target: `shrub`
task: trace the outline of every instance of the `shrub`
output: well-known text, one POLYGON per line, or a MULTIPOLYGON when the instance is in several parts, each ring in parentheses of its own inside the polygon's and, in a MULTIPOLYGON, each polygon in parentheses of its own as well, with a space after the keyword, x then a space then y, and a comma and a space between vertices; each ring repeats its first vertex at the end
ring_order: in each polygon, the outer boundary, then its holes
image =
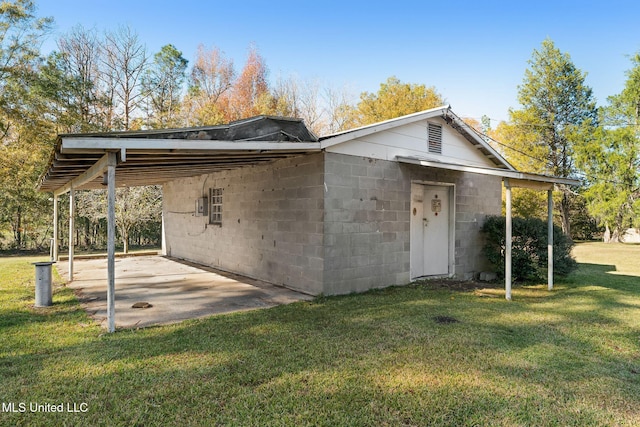
MULTIPOLYGON (((547 222, 536 218, 524 218, 514 217, 512 221, 512 277, 516 280, 538 280, 546 277, 548 256, 547 247, 547 222)), ((486 235, 486 243, 483 250, 489 261, 494 267, 498 275, 504 276, 505 267, 505 230, 506 218, 499 216, 489 216, 481 229, 486 235)), ((553 248, 554 274, 561 276, 567 276, 576 266, 576 261, 570 256, 573 243, 567 236, 563 234, 560 228, 554 225, 553 236, 554 241, 553 248)))

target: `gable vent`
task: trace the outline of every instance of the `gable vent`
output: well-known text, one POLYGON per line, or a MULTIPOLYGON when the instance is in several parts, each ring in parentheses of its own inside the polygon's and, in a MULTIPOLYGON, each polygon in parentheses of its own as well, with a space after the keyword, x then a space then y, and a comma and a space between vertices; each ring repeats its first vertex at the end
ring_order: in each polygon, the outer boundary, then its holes
POLYGON ((428 151, 431 153, 442 154, 442 127, 441 125, 429 123, 428 126, 428 151))

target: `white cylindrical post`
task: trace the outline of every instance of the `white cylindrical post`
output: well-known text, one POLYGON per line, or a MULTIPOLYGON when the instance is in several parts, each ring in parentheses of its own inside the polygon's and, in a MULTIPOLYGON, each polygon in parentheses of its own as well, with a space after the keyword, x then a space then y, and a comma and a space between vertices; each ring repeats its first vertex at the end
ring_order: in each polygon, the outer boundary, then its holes
POLYGON ((161 214, 161 253, 163 256, 167 256, 166 235, 165 222, 164 209, 161 214))
POLYGON ((107 328, 110 333, 115 331, 115 177, 116 157, 116 153, 109 153, 107 172, 108 189, 107 194, 107 238, 108 271, 107 296, 107 328))
POLYGON ((511 187, 508 179, 505 177, 504 183, 506 191, 506 219, 505 242, 505 296, 508 301, 512 299, 511 293, 512 279, 512 200, 511 187))
POLYGON ((68 240, 69 244, 68 253, 68 280, 73 282, 73 268, 74 246, 74 214, 74 191, 72 187, 69 192, 69 236, 68 240))
POLYGON ((59 234, 58 225, 58 214, 59 216, 58 207, 58 197, 54 194, 53 203, 53 228, 52 251, 52 261, 58 261, 58 232, 59 234))
POLYGON ((553 290, 553 271, 554 267, 553 256, 554 256, 553 249, 554 240, 553 231, 553 190, 548 190, 548 290, 553 290))

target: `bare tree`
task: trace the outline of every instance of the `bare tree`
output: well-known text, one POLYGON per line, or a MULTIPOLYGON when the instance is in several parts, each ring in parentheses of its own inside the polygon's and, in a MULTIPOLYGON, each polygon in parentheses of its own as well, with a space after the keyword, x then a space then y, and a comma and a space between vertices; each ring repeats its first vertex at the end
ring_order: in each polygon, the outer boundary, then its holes
POLYGON ((285 79, 279 77, 272 91, 272 114, 284 116, 302 118, 305 122, 312 130, 317 131, 322 128, 322 110, 320 104, 321 100, 319 96, 319 85, 317 81, 304 81, 294 75, 292 75, 285 79))
POLYGON ((312 131, 319 135, 336 132, 348 128, 351 124, 349 111, 353 108, 349 102, 351 97, 346 89, 338 90, 328 87, 323 90, 320 80, 303 80, 293 75, 285 79, 279 78, 271 92, 270 114, 302 118, 312 131))
MULTIPOLYGON (((160 186, 141 186, 139 187, 118 188, 116 193, 117 197, 117 202, 115 207, 116 225, 121 237, 125 254, 129 249, 130 232, 136 227, 146 222, 160 222, 162 207, 162 190, 160 186)), ((106 217, 106 190, 91 190, 77 193, 77 215, 86 218, 90 222, 95 224, 106 217)))
POLYGON ((118 115, 113 124, 119 128, 129 131, 136 110, 140 107, 144 98, 144 93, 141 89, 142 76, 148 63, 148 59, 145 46, 141 44, 136 33, 127 27, 120 27, 117 31, 106 33, 102 46, 103 55, 102 60, 104 79, 105 84, 109 87, 108 92, 118 115))
POLYGON ((325 126, 322 134, 330 134, 349 129, 357 126, 353 120, 353 113, 354 107, 353 100, 354 96, 347 88, 335 89, 329 87, 324 90, 325 109, 327 116, 325 126))
POLYGON ((149 221, 160 221, 162 209, 162 189, 158 186, 146 186, 142 187, 130 187, 117 189, 117 201, 115 211, 116 223, 121 235, 124 247, 124 252, 128 254, 129 246, 129 242, 131 230, 137 225, 149 221))
POLYGON ((298 95, 297 99, 299 104, 297 108, 305 122, 314 132, 319 133, 325 128, 325 116, 324 109, 322 105, 322 100, 320 96, 320 84, 318 80, 313 80, 299 81, 299 80, 295 83, 298 87, 298 95))
POLYGON ((80 26, 76 26, 66 35, 60 38, 57 43, 63 70, 71 82, 70 95, 73 99, 69 99, 69 104, 73 105, 79 116, 74 131, 104 130, 108 129, 103 119, 109 115, 104 113, 110 106, 105 95, 101 80, 101 56, 100 41, 95 30, 88 30, 80 26))

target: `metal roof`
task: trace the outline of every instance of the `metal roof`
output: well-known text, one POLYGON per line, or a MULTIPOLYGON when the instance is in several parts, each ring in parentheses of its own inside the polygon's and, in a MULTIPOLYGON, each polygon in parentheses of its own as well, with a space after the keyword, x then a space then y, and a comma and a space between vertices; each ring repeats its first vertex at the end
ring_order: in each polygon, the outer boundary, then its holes
POLYGON ((64 134, 59 136, 47 169, 40 179, 39 190, 58 193, 67 191, 72 184, 74 189, 91 189, 104 188, 102 174, 104 164, 100 162, 107 152, 117 152, 119 157, 116 186, 128 186, 161 184, 169 180, 267 162, 282 158, 320 151, 318 139, 305 125, 301 119, 266 116, 259 116, 225 125, 176 129, 74 134, 64 134))
MULTIPOLYGON (((49 165, 40 180, 39 189, 59 195, 72 189, 97 189, 104 188, 103 174, 107 167, 108 153, 117 153, 116 187, 160 184, 177 178, 194 176, 251 165, 256 165, 284 158, 319 152, 326 148, 367 135, 433 117, 442 118, 495 164, 495 168, 473 168, 478 173, 497 174, 506 178, 516 178, 517 171, 475 131, 450 110, 450 106, 445 106, 319 138, 309 130, 301 119, 267 116, 259 116, 222 125, 191 128, 59 135, 49 165)), ((547 183, 573 185, 578 181, 532 174, 517 177, 528 182, 538 181, 547 183)), ((433 159, 397 158, 398 161, 442 168, 459 168, 468 166, 443 163, 433 159)))
POLYGON ((246 141, 252 140, 261 141, 296 141, 301 142, 318 141, 318 137, 305 126, 302 119, 264 115, 253 117, 232 122, 228 124, 174 129, 141 130, 129 131, 60 134, 58 138, 81 137, 110 138, 144 138, 167 139, 209 140, 246 141))

